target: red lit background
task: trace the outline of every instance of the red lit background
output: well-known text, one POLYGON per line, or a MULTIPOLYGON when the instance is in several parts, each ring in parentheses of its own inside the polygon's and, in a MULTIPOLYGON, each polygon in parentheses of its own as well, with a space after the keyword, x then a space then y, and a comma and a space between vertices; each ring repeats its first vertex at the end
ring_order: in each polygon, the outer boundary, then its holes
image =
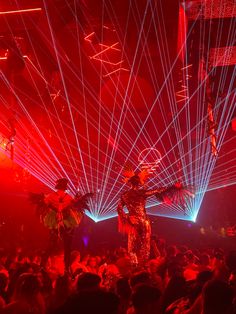
POLYGON ((206 1, 204 5, 199 1, 99 1, 41 0, 33 1, 0 1, 0 125, 2 205, 1 214, 21 219, 32 220, 32 225, 36 224, 26 196, 29 191, 49 191, 58 177, 68 177, 70 193, 92 191, 96 193, 90 204, 91 210, 90 218, 97 222, 116 216, 116 205, 120 194, 125 188, 121 175, 124 164, 128 162, 136 169, 140 166, 140 154, 146 151, 145 162, 149 164, 161 157, 148 183, 150 187, 168 185, 180 180, 185 184, 195 186, 196 196, 185 209, 172 205, 161 205, 153 200, 148 204, 148 210, 152 215, 195 221, 202 204, 199 220, 207 221, 212 217, 218 221, 220 216, 225 222, 234 221, 233 207, 236 177, 235 92, 236 85, 235 74, 236 55, 235 38, 235 25, 236 9, 231 1, 206 1), (210 137, 208 131, 206 94, 207 82, 209 76, 214 105, 213 109, 218 156, 212 154, 210 137), (205 61, 205 69, 200 65, 205 61))

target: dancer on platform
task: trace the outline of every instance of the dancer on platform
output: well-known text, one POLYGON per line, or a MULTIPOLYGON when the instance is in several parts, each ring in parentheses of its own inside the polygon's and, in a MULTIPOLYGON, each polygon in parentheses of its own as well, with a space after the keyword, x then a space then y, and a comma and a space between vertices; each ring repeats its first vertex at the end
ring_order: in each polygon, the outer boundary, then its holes
POLYGON ((183 188, 181 184, 177 183, 176 185, 170 187, 153 189, 149 190, 144 188, 143 186, 148 176, 148 171, 144 170, 136 174, 131 170, 125 170, 124 174, 126 178, 125 181, 130 184, 130 189, 122 194, 117 208, 119 224, 119 231, 128 234, 128 252, 131 258, 132 263, 142 266, 146 263, 149 258, 150 252, 150 248, 151 228, 150 221, 147 215, 145 206, 147 198, 155 195, 159 201, 164 202, 176 200, 177 193, 182 201, 187 197, 194 197, 193 193, 183 188), (127 215, 124 211, 125 206, 128 211, 127 215))
POLYGON ((37 205, 37 211, 43 224, 50 230, 49 239, 49 245, 44 258, 43 264, 46 264, 48 257, 54 253, 58 246, 58 240, 62 239, 64 250, 64 259, 65 271, 69 273, 70 265, 71 249, 73 236, 75 228, 79 225, 83 216, 85 210, 89 210, 87 204, 88 198, 92 196, 92 193, 88 193, 83 196, 77 194, 74 198, 66 192, 68 184, 68 181, 65 177, 57 180, 55 188, 57 190, 47 195, 30 193, 30 198, 33 203, 37 205))

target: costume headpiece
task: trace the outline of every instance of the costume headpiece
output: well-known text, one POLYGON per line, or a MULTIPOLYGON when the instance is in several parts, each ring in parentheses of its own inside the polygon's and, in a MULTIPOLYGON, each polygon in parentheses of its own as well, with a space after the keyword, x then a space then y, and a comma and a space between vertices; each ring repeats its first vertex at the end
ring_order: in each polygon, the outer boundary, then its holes
POLYGON ((56 181, 55 189, 60 190, 65 190, 63 191, 67 190, 68 180, 67 178, 61 178, 56 181))
POLYGON ((147 169, 144 169, 137 173, 132 169, 132 166, 128 165, 127 164, 124 168, 123 172, 124 178, 124 182, 128 182, 132 184, 137 185, 139 184, 144 185, 144 184, 147 179, 149 175, 149 173, 147 169))

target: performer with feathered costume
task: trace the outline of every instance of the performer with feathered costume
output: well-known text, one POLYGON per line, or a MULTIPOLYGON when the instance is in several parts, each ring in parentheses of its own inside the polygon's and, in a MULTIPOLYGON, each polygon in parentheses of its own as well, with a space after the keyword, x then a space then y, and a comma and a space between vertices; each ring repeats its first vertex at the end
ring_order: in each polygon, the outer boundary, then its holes
POLYGON ((124 172, 126 182, 130 184, 131 188, 122 194, 117 209, 118 213, 119 231, 128 234, 128 252, 133 262, 141 266, 144 265, 149 258, 150 252, 151 224, 146 212, 145 206, 147 198, 155 195, 159 201, 165 202, 169 202, 176 200, 176 196, 178 193, 182 202, 187 197, 192 197, 195 195, 184 188, 181 184, 177 183, 176 185, 169 187, 153 189, 149 190, 142 187, 144 184, 149 174, 147 170, 143 170, 137 174, 131 169, 126 169, 124 172), (127 215, 124 211, 125 206, 128 211, 127 215))
POLYGON ((40 219, 43 223, 50 231, 50 236, 49 247, 46 253, 45 260, 47 260, 50 255, 55 249, 57 246, 58 239, 62 239, 64 247, 64 258, 65 270, 69 272, 70 262, 71 248, 74 231, 75 227, 79 225, 83 216, 85 210, 89 210, 87 203, 89 197, 91 197, 94 193, 88 193, 82 196, 77 194, 74 198, 66 192, 68 183, 68 181, 65 177, 57 180, 55 188, 57 190, 47 195, 30 193, 30 198, 32 202, 37 205, 36 209, 40 217, 40 219))

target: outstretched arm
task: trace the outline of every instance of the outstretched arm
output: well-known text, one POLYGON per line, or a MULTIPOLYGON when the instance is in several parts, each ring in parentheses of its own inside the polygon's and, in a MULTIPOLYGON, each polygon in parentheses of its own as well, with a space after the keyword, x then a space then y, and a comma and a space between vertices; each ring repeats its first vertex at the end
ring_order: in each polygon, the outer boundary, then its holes
POLYGON ((180 182, 176 182, 175 184, 168 187, 165 187, 157 189, 146 191, 146 197, 150 196, 155 195, 158 201, 168 203, 166 204, 176 203, 184 207, 186 202, 189 198, 193 198, 195 195, 191 186, 187 187, 183 186, 180 182))
POLYGON ((168 189, 165 187, 161 188, 153 189, 145 191, 145 196, 147 197, 160 194, 166 191, 168 189))
POLYGON ((94 193, 88 192, 90 193, 87 193, 83 195, 76 195, 75 199, 73 200, 73 204, 76 209, 80 212, 84 212, 86 210, 90 211, 89 205, 88 202, 89 204, 89 199, 93 197, 94 193))

